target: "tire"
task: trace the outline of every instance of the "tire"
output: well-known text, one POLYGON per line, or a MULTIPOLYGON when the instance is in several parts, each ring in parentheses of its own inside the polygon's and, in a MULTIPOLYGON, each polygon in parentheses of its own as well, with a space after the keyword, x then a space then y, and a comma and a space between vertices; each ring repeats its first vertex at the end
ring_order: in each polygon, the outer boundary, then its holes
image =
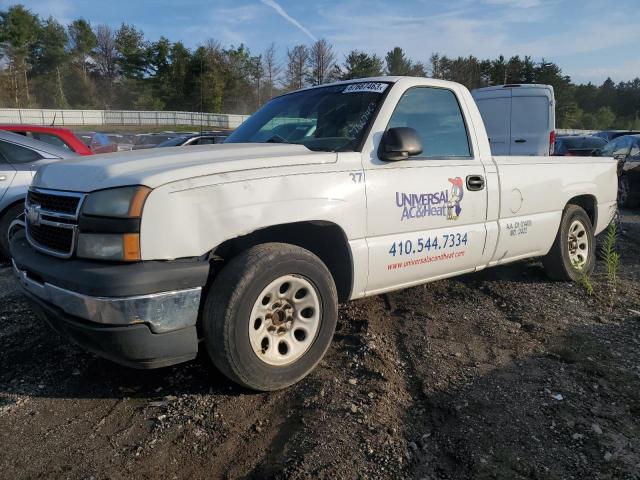
POLYGON ((214 280, 206 295, 202 315, 205 346, 214 365, 231 380, 245 387, 260 391, 273 391, 289 386, 299 381, 311 372, 324 356, 332 340, 337 320, 338 303, 335 283, 325 264, 309 251, 293 245, 278 243, 268 243, 252 247, 231 260, 214 280))
POLYGON ((564 209, 559 229, 555 240, 548 254, 541 259, 546 273, 551 279, 561 281, 579 281, 583 273, 589 274, 593 271, 595 264, 595 253, 596 245, 591 222, 587 214, 581 207, 574 205, 567 205, 564 209), (572 262, 580 258, 580 268, 576 268, 572 262))
POLYGON ((24 204, 18 204, 8 209, 0 218, 0 256, 5 259, 10 259, 9 242, 8 235, 10 226, 12 222, 24 213, 24 204))

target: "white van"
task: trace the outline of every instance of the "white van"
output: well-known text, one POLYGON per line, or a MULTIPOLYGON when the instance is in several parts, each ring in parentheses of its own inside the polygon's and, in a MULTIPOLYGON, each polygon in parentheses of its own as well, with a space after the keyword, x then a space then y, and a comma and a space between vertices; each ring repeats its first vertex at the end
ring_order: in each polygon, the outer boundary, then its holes
POLYGON ((497 156, 552 155, 555 138, 555 101, 553 87, 549 85, 535 84, 508 84, 477 89, 472 91, 472 95, 476 102, 486 127, 490 143, 492 154, 497 156))

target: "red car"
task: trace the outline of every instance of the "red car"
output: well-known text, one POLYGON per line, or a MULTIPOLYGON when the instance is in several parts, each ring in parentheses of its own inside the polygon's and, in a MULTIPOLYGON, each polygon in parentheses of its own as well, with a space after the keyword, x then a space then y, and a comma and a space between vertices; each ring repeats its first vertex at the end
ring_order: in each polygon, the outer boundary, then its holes
POLYGON ((118 145, 109 138, 106 134, 97 132, 92 132, 78 131, 74 133, 94 154, 105 153, 118 152, 118 145))
POLYGON ((81 140, 77 138, 71 130, 65 128, 45 126, 29 125, 13 125, 0 125, 0 130, 4 130, 13 132, 19 134, 72 151, 80 155, 92 155, 93 153, 90 148, 85 145, 81 140))

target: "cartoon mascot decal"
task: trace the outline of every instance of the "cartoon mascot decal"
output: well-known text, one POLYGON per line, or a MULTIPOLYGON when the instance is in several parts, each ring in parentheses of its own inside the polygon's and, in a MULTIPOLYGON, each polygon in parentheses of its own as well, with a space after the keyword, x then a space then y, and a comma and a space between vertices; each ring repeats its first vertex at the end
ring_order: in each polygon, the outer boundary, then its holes
POLYGON ((464 195, 463 181, 461 177, 456 177, 454 178, 449 178, 448 180, 452 185, 451 189, 451 193, 447 207, 447 219, 452 220, 456 220, 458 219, 462 209, 461 208, 460 203, 464 195))

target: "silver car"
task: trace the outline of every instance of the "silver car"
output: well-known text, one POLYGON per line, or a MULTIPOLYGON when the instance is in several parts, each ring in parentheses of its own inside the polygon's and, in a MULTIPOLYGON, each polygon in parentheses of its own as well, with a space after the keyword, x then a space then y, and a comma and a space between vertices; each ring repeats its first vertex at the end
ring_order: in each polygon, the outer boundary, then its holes
POLYGON ((28 188, 37 169, 44 164, 64 159, 78 157, 75 153, 65 149, 20 135, 5 131, 0 131, 0 256, 9 258, 8 237, 10 225, 24 213, 24 202, 28 188))

